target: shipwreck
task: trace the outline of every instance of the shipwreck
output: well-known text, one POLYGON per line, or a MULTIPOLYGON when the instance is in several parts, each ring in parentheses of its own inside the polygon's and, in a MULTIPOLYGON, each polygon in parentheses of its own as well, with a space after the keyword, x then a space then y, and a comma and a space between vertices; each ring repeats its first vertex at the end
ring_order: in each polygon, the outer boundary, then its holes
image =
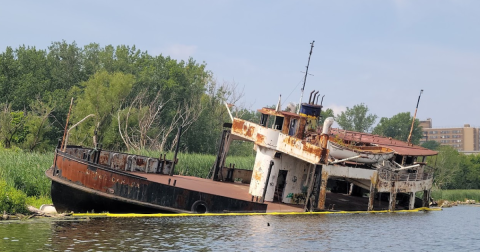
POLYGON ((52 181, 51 191, 53 203, 59 212, 71 211, 78 212, 101 212, 106 211, 114 213, 134 212, 143 213, 164 212, 187 213, 224 212, 309 211, 336 210, 360 210, 367 211, 385 209, 411 209, 428 205, 433 178, 427 167, 426 156, 436 156, 437 152, 394 139, 374 135, 330 128, 334 118, 327 118, 321 126, 319 122, 322 106, 311 102, 302 104, 298 113, 288 112, 267 108, 260 109, 260 122, 252 122, 232 117, 232 123, 225 124, 216 161, 212 167, 210 179, 174 175, 174 168, 178 160, 167 160, 165 156, 149 157, 99 149, 61 144, 56 148, 54 162, 46 174, 52 181), (253 170, 224 166, 230 143, 237 140, 253 142, 256 154, 253 170), (423 200, 415 199, 416 192, 423 192, 423 200))
MULTIPOLYGON (((51 191, 52 200, 58 212, 66 212, 155 213, 164 212, 179 213, 264 212, 292 212, 338 210, 354 210, 359 211, 411 209, 418 207, 428 207, 433 180, 433 175, 426 162, 426 157, 437 155, 437 152, 411 144, 410 139, 406 142, 380 136, 331 128, 334 118, 321 118, 323 98, 318 105, 319 91, 310 93, 309 101, 299 105, 296 111, 281 111, 280 99, 276 109, 264 108, 258 110, 261 116, 257 123, 233 117, 230 112, 231 123, 225 123, 215 163, 211 167, 209 178, 174 175, 177 159, 167 160, 165 154, 158 157, 149 157, 105 150, 98 144, 93 148, 68 145, 62 139, 56 147, 53 166, 45 172, 52 182, 51 191), (240 169, 224 164, 232 141, 253 141, 256 154, 254 167, 240 169), (422 192, 422 199, 416 198, 416 192, 422 192)), ((308 71, 307 64, 302 96, 308 71)), ((310 55, 314 46, 312 41, 310 55)))

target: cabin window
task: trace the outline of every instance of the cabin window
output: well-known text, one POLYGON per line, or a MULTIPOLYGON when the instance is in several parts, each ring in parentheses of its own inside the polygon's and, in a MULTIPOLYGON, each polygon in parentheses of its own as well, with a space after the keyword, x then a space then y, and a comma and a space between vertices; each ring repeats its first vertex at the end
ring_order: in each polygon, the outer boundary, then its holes
POLYGON ((266 127, 268 122, 268 119, 269 115, 267 114, 261 114, 260 123, 260 125, 266 127))
POLYGON ((396 163, 401 164, 403 160, 403 156, 401 155, 396 155, 395 158, 395 162, 398 162, 396 163))
POLYGON ((279 117, 278 115, 275 119, 274 129, 278 130, 282 130, 283 126, 284 117, 279 117))
POLYGON ((289 130, 288 135, 293 136, 295 135, 298 127, 298 119, 294 119, 292 118, 290 122, 289 130))
POLYGON ((413 156, 407 156, 405 163, 406 164, 413 164, 414 162, 415 161, 413 156))

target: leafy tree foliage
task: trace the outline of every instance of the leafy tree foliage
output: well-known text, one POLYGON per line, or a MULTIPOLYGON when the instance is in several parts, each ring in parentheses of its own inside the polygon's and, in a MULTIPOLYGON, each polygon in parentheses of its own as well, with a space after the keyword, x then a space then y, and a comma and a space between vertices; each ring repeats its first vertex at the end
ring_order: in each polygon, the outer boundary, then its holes
MULTIPOLYGON (((407 141, 410 131, 413 117, 410 116, 410 112, 402 112, 397 114, 390 118, 382 117, 377 125, 374 129, 372 133, 387 137, 391 137, 395 139, 403 141, 407 141)), ((420 140, 423 135, 419 120, 415 119, 413 132, 412 133, 411 142, 414 144, 418 144, 420 140)))
MULTIPOLYGON (((124 101, 131 91, 134 81, 134 76, 130 74, 126 74, 119 72, 111 74, 105 71, 100 71, 95 74, 87 81, 81 83, 81 87, 75 87, 72 93, 79 93, 77 102, 74 108, 74 112, 72 116, 73 121, 79 121, 91 114, 95 115, 93 120, 87 121, 79 126, 77 131, 74 132, 71 139, 81 144, 93 144, 88 140, 87 135, 92 136, 97 131, 100 143, 108 130, 114 130, 111 126, 112 120, 112 116, 122 105, 124 101)), ((112 143, 105 143, 107 146, 112 143)))
POLYGON ((434 175, 434 186, 439 189, 480 189, 480 155, 465 155, 460 153, 451 146, 440 146, 438 149, 439 153, 437 156, 429 157, 427 160, 429 166, 433 167, 434 175))
POLYGON ((175 129, 165 136, 167 142, 174 144, 176 128, 175 120, 184 124, 183 117, 178 114, 179 109, 187 105, 196 112, 199 123, 184 128, 181 148, 192 152, 215 153, 216 141, 225 117, 224 101, 231 103, 229 98, 235 91, 218 88, 212 78, 212 73, 206 70, 204 63, 198 63, 194 60, 180 61, 160 55, 151 55, 132 46, 121 45, 117 46, 108 45, 103 47, 95 43, 80 47, 74 42, 61 41, 52 43, 47 50, 39 50, 34 47, 22 46, 16 49, 8 47, 0 55, 0 101, 8 103, 9 113, 3 113, 5 125, 1 133, 3 146, 13 144, 26 149, 41 149, 42 142, 53 144, 63 136, 70 100, 73 96, 75 102, 70 125, 74 124, 87 115, 94 113, 95 117, 84 122, 71 134, 71 143, 91 144, 93 132, 97 130, 100 142, 107 148, 122 149, 126 148, 118 132, 117 112, 123 113, 125 108, 130 107, 140 93, 146 92, 140 107, 140 113, 129 119, 136 120, 150 109, 146 104, 151 104, 160 93, 160 100, 165 101, 160 116, 147 135, 155 134, 154 126, 160 121, 165 125, 172 125, 175 129), (50 114, 30 113, 31 105, 39 100, 46 108, 50 108, 50 114), (41 134, 36 137, 27 137, 28 133, 37 131, 41 134), (15 114, 17 122, 11 118, 15 114))
POLYGON ((11 147, 12 143, 17 143, 22 141, 24 137, 24 133, 25 117, 23 111, 12 111, 10 105, 6 104, 0 104, 0 140, 3 146, 7 148, 11 147))
POLYGON ((432 150, 436 150, 439 149, 440 145, 440 143, 436 141, 432 140, 430 140, 425 142, 421 145, 421 146, 428 149, 432 150))
POLYGON ((351 108, 347 107, 346 111, 342 111, 341 113, 337 115, 336 120, 339 125, 342 129, 354 131, 359 132, 369 132, 377 117, 375 114, 367 114, 369 110, 365 104, 361 103, 362 104, 355 105, 351 108))
POLYGON ((440 146, 438 155, 433 157, 429 157, 427 161, 434 169, 434 186, 438 188, 448 188, 453 181, 454 177, 458 172, 460 168, 460 164, 462 161, 462 156, 453 147, 449 146, 440 146))
POLYGON ((326 118, 331 117, 335 117, 334 115, 334 111, 332 109, 328 108, 329 109, 323 110, 321 111, 320 124, 321 125, 322 125, 326 118))
POLYGON ((460 154, 462 158, 460 163, 459 168, 455 175, 454 174, 453 182, 448 185, 448 189, 480 189, 480 154, 474 155, 464 155, 460 154))

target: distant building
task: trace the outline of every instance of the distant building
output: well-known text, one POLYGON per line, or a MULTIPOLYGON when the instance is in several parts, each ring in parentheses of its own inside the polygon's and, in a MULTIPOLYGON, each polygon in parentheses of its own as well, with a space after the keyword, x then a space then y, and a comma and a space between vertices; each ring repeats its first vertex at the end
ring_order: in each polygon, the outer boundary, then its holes
POLYGON ((480 151, 480 129, 476 128, 470 127, 470 124, 466 124, 462 127, 454 128, 433 128, 432 121, 433 119, 429 118, 425 121, 420 121, 420 125, 423 129, 423 137, 420 141, 420 145, 427 141, 433 140, 438 142, 442 145, 446 145, 451 146, 459 151, 464 152, 473 152, 480 151))

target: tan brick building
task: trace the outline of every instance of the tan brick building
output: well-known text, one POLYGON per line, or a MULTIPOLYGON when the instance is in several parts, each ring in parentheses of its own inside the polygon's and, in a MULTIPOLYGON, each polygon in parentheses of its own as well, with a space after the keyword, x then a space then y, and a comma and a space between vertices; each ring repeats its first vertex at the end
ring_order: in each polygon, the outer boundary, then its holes
POLYGON ((423 137, 420 141, 421 144, 427 141, 433 140, 438 142, 442 145, 446 145, 451 146, 460 151, 480 151, 480 129, 471 127, 469 124, 465 124, 463 127, 453 128, 433 128, 432 121, 429 117, 426 121, 420 121, 420 124, 423 128, 423 137))

